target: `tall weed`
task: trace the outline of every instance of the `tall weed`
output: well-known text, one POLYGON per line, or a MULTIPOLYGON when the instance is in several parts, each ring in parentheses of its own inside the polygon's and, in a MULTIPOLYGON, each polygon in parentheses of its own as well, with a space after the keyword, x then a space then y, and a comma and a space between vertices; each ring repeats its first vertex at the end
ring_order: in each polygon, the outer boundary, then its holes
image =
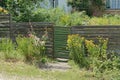
POLYGON ((41 41, 37 43, 36 42, 34 38, 22 37, 18 36, 20 37, 17 37, 16 42, 17 40, 17 50, 23 54, 21 55, 24 55, 26 59, 26 61, 31 61, 29 62, 40 59, 44 56, 45 56, 45 43, 44 45, 42 41, 41 41))
POLYGON ((73 61, 74 59, 74 62, 81 66, 91 70, 94 71, 99 72, 97 71, 102 72, 106 70, 120 69, 120 58, 116 56, 114 55, 116 54, 111 54, 111 57, 108 57, 107 48, 108 43, 108 39, 102 38, 98 38, 98 42, 96 43, 92 40, 88 40, 83 37, 81 37, 78 35, 69 35, 68 38, 67 43, 68 49, 70 52, 70 57, 73 61))
POLYGON ((81 66, 79 67, 84 67, 88 66, 87 57, 86 57, 85 44, 84 46, 85 42, 85 38, 83 37, 78 36, 80 35, 70 35, 68 36, 67 45, 70 52, 70 58, 75 61, 75 63, 79 64, 81 66))
POLYGON ((10 60, 15 60, 13 61, 22 60, 25 58, 20 54, 22 53, 19 53, 19 52, 15 50, 15 46, 11 39, 7 38, 3 38, 0 42, 0 55, 1 59, 10 60))

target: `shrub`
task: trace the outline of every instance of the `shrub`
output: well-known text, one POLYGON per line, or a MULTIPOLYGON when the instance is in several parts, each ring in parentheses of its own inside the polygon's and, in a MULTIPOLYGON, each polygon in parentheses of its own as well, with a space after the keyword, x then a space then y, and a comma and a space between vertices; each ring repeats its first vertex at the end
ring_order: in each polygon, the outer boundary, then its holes
POLYGON ((16 61, 18 60, 22 60, 25 58, 20 54, 22 53, 20 53, 15 50, 15 46, 12 41, 8 38, 3 38, 0 42, 0 57, 3 59, 8 60, 12 60, 16 61))
POLYGON ((71 25, 70 26, 83 25, 87 25, 88 23, 89 18, 90 19, 86 14, 84 11, 82 12, 75 12, 69 15, 71 15, 71 20, 70 18, 71 22, 71 25))
POLYGON ((89 18, 88 25, 120 25, 120 16, 118 15, 106 15, 102 17, 94 17, 90 19, 89 18))
POLYGON ((69 35, 68 38, 67 43, 68 49, 70 52, 70 58, 81 67, 86 67, 84 68, 90 69, 94 71, 98 71, 102 72, 106 70, 119 69, 120 69, 120 62, 119 57, 115 56, 115 54, 112 55, 111 53, 111 57, 108 57, 107 48, 108 39, 102 38, 98 38, 98 41, 96 45, 94 42, 95 41, 85 39, 85 38, 78 35, 69 35))
POLYGON ((23 54, 26 58, 26 60, 33 60, 33 56, 34 48, 33 46, 35 46, 31 43, 33 42, 32 39, 23 37, 17 37, 16 41, 17 43, 17 50, 22 53, 22 56, 23 54))
POLYGON ((33 38, 24 37, 18 36, 16 39, 17 45, 13 43, 11 39, 7 38, 3 38, 0 42, 0 58, 5 60, 8 61, 18 61, 22 60, 30 62, 39 61, 44 57, 45 57, 45 41, 43 41, 35 42, 37 41, 33 38))
POLYGON ((84 46, 85 42, 85 38, 83 37, 78 36, 80 35, 70 35, 68 36, 67 45, 70 52, 70 57, 73 61, 74 59, 74 62, 80 65, 80 67, 84 67, 88 66, 87 58, 85 54, 86 50, 85 52, 85 44, 84 46))
POLYGON ((85 42, 87 50, 88 54, 89 52, 89 56, 90 62, 89 60, 90 64, 90 68, 95 70, 96 69, 100 68, 100 66, 104 65, 104 62, 107 62, 105 61, 110 62, 108 61, 107 61, 107 46, 108 40, 109 39, 99 38, 98 38, 98 43, 96 44, 91 40, 86 40, 85 42))
POLYGON ((101 60, 108 58, 107 57, 107 47, 108 39, 99 38, 98 40, 98 44, 96 44, 91 40, 87 40, 85 41, 87 50, 88 54, 89 52, 89 57, 93 58, 96 57, 101 60))
MULTIPOLYGON (((81 12, 67 13, 60 9, 59 8, 49 9, 37 8, 39 9, 37 9, 31 14, 29 18, 31 22, 49 22, 53 23, 57 26, 66 26, 64 27, 68 26, 81 25, 86 25, 88 20, 89 20, 89 18, 86 14, 85 12, 81 12)), ((26 17, 24 16, 18 16, 20 17, 16 17, 18 18, 17 21, 24 21, 26 17)))
POLYGON ((104 9, 104 4, 103 0, 75 0, 77 1, 73 0, 68 0, 68 4, 72 6, 73 9, 79 11, 84 11, 82 10, 86 11, 89 16, 92 16, 95 11, 99 11, 99 12, 104 9))
POLYGON ((27 61, 31 61, 29 62, 36 60, 38 60, 45 56, 45 43, 42 42, 44 41, 40 41, 36 43, 36 40, 34 38, 22 37, 18 36, 20 37, 17 37, 16 42, 17 40, 17 50, 23 54, 25 56, 26 60, 27 61))
POLYGON ((10 52, 14 49, 14 45, 10 39, 8 38, 2 38, 0 42, 0 50, 4 52, 10 52))

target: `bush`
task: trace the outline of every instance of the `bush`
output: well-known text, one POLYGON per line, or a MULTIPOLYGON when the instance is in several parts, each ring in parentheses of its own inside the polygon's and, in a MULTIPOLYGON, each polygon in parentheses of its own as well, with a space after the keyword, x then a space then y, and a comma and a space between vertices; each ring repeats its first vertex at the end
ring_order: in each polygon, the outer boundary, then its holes
MULTIPOLYGON (((71 13, 67 13, 60 9, 59 8, 49 9, 37 8, 39 9, 37 9, 31 14, 29 18, 31 22, 49 22, 53 23, 57 26, 65 26, 66 28, 66 26, 81 25, 86 25, 88 20, 89 20, 89 17, 87 16, 85 12, 79 12, 71 13)), ((24 16, 20 16, 18 17, 17 17, 16 21, 25 21, 26 19, 26 17, 24 16)))
POLYGON ((8 38, 3 38, 0 42, 0 58, 3 59, 8 60, 12 60, 16 61, 19 60, 23 60, 24 58, 21 54, 20 52, 19 54, 19 52, 15 50, 15 46, 12 41, 8 38))
POLYGON ((23 60, 21 61, 26 61, 30 62, 39 61, 44 57, 46 56, 45 53, 45 41, 38 41, 38 42, 33 38, 24 37, 18 36, 16 39, 16 41, 17 45, 13 43, 11 39, 7 38, 3 38, 0 42, 0 58, 8 61, 18 61, 23 60))
POLYGON ((45 44, 41 44, 44 42, 40 42, 42 41, 36 43, 34 38, 20 37, 21 36, 17 37, 16 42, 17 40, 17 50, 23 54, 25 56, 26 60, 27 61, 31 61, 38 60, 45 56, 45 44))
POLYGON ((106 15, 102 17, 94 17, 92 18, 88 21, 88 25, 120 25, 120 16, 118 15, 106 15))
POLYGON ((68 49, 70 52, 70 58, 81 67, 85 67, 86 68, 94 71, 98 71, 103 72, 105 70, 120 69, 120 62, 119 57, 115 56, 115 54, 112 55, 111 53, 111 57, 108 57, 107 48, 108 39, 100 38, 98 38, 98 41, 96 45, 94 42, 95 41, 85 39, 85 38, 78 35, 69 35, 68 38, 67 43, 68 49))
POLYGON ((107 58, 107 47, 108 39, 99 38, 98 40, 98 44, 96 44, 91 40, 86 40, 85 44, 86 43, 87 52, 89 53, 89 57, 93 58, 96 57, 100 60, 103 60, 107 58))
POLYGON ((78 36, 80 35, 70 35, 68 36, 67 45, 70 52, 70 57, 73 61, 74 60, 75 63, 79 64, 80 67, 84 67, 88 66, 88 64, 86 55, 85 51, 86 53, 85 48, 85 44, 84 46, 85 42, 85 38, 83 37, 78 36))
MULTIPOLYGON (((87 50, 88 54, 89 52, 88 56, 90 60, 89 63, 90 61, 90 68, 93 69, 97 69, 101 67, 99 66, 103 66, 101 64, 105 65, 104 64, 104 62, 107 62, 105 61, 110 62, 108 61, 107 60, 107 47, 108 39, 100 38, 98 38, 98 42, 99 43, 95 44, 94 41, 90 40, 86 40, 85 43, 87 50)), ((103 67, 102 70, 104 70, 103 67)))

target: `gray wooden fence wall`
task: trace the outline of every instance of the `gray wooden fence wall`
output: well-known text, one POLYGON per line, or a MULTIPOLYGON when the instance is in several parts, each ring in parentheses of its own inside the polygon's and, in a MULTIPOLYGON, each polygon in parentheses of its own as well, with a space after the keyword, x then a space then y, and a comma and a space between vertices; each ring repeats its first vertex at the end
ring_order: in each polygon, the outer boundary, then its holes
POLYGON ((46 33, 47 33, 48 37, 46 45, 47 51, 46 49, 46 53, 50 56, 54 57, 54 32, 53 25, 52 23, 38 22, 30 22, 32 23, 28 22, 14 23, 12 22, 10 14, 0 14, 0 39, 5 38, 11 38, 14 42, 15 40, 15 39, 18 35, 22 35, 26 36, 28 33, 29 32, 34 32, 36 36, 40 38, 46 33))
POLYGON ((9 14, 4 14, 6 15, 0 15, 0 39, 4 37, 10 37, 14 40, 16 36, 20 34, 25 35, 30 31, 36 32, 35 33, 40 39, 42 35, 46 33, 44 32, 47 31, 48 33, 48 39, 46 44, 47 50, 47 52, 50 56, 55 57, 59 57, 68 58, 68 51, 66 49, 67 40, 67 36, 70 34, 79 34, 84 37, 88 39, 96 40, 97 37, 100 37, 109 38, 109 42, 108 47, 109 50, 114 50, 118 52, 120 52, 120 26, 74 26, 70 28, 71 27, 60 27, 56 26, 58 27, 53 26, 53 24, 49 23, 34 22, 28 23, 30 22, 15 23, 11 23, 11 18, 9 14))
POLYGON ((0 38, 6 37, 10 37, 10 27, 11 29, 10 25, 11 19, 10 20, 10 15, 8 14, 0 14, 0 38))
POLYGON ((88 39, 96 40, 97 36, 98 37, 108 38, 109 39, 108 48, 110 50, 114 50, 118 52, 120 52, 120 26, 115 26, 111 25, 113 26, 73 26, 71 29, 71 33, 74 34, 79 34, 84 37, 88 39))

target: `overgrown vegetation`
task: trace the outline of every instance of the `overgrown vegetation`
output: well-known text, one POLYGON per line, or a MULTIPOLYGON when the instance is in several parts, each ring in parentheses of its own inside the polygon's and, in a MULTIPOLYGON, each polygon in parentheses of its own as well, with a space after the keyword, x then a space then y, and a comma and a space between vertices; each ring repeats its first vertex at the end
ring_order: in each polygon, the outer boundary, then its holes
POLYGON ((97 70, 97 72, 101 72, 101 73, 106 70, 110 71, 108 70, 120 69, 120 60, 119 56, 114 55, 116 54, 111 54, 108 58, 107 47, 108 39, 99 38, 98 41, 97 45, 96 43, 95 45, 94 41, 90 40, 87 40, 83 37, 78 36, 80 35, 69 35, 68 38, 68 42, 67 40, 68 46, 68 48, 70 52, 70 56, 73 61, 74 59, 74 62, 78 64, 80 67, 84 68, 89 69, 96 72, 97 70))
POLYGON ((13 43, 11 39, 6 38, 1 40, 0 43, 0 58, 7 61, 16 61, 14 62, 19 61, 36 62, 34 63, 39 62, 46 56, 45 53, 45 41, 37 41, 33 38, 25 37, 18 36, 16 39, 17 46, 15 43, 13 43))
MULTIPOLYGON (((29 20, 33 22, 49 22, 53 23, 58 26, 66 26, 64 27, 69 26, 78 25, 82 25, 86 24, 86 23, 89 19, 89 17, 84 13, 86 12, 77 12, 70 14, 72 13, 66 13, 62 10, 58 8, 52 9, 48 9, 48 10, 41 8, 38 9, 32 13, 32 14, 28 19, 24 20, 27 21, 29 20)), ((16 20, 16 21, 20 22, 18 21, 24 21, 23 19, 24 17, 23 18, 20 16, 18 16, 16 20)))
POLYGON ((64 26, 66 27, 80 25, 120 25, 120 16, 118 15, 106 15, 99 17, 90 17, 86 15, 86 12, 82 11, 84 12, 82 12, 66 13, 62 10, 58 8, 52 9, 48 9, 48 10, 40 8, 38 9, 32 13, 30 17, 29 16, 26 20, 22 20, 25 18, 22 16, 23 17, 19 16, 17 17, 16 21, 27 21, 31 20, 33 22, 51 22, 58 26, 64 26))
MULTIPOLYGON (((13 20, 17 21, 17 22, 28 22, 28 21, 31 21, 31 22, 51 22, 51 23, 54 23, 55 25, 69 27, 69 26, 76 26, 76 25, 120 25, 120 15, 105 15, 100 17, 90 17, 86 15, 86 12, 83 11, 83 12, 65 13, 64 11, 58 8, 54 8, 54 9, 43 9, 43 8, 37 8, 35 11, 31 12, 31 14, 27 15, 28 13, 26 13, 26 15, 23 14, 22 15, 17 15, 16 17, 15 16, 13 20), (27 17, 25 17, 27 15, 27 17)), ((1 13, 8 13, 8 11, 6 10, 5 9, 3 10, 3 8, 0 8, 0 11, 1 13)))
POLYGON ((88 25, 120 25, 120 15, 105 15, 102 17, 93 17, 89 20, 88 25))
MULTIPOLYGON (((16 39, 16 44, 12 42, 10 38, 4 38, 0 39, 0 60, 1 64, 0 65, 0 70, 2 74, 4 71, 6 76, 6 73, 19 75, 31 77, 37 76, 39 77, 44 76, 42 77, 48 80, 77 80, 82 79, 80 80, 93 79, 98 80, 103 79, 101 80, 107 79, 105 80, 113 79, 118 80, 120 79, 119 75, 120 69, 120 58, 113 52, 108 53, 107 51, 107 47, 108 39, 99 38, 97 43, 93 42, 95 41, 85 39, 85 38, 78 35, 70 35, 68 38, 68 48, 70 52, 70 59, 74 60, 71 65, 72 67, 73 68, 65 72, 53 71, 42 71, 34 66, 32 65, 28 65, 21 62, 29 62, 35 64, 40 62, 45 63, 46 63, 45 46, 45 40, 40 41, 36 41, 35 38, 29 37, 18 36, 16 39), (86 69, 79 69, 78 66, 86 69), (17 62, 18 60, 18 63, 10 63, 13 62, 17 62), (75 72, 77 73, 75 75, 74 71, 75 72), (78 65, 76 68, 76 64, 78 65)), ((74 2, 73 7, 78 6, 77 10, 81 10, 83 9, 79 6, 84 6, 85 10, 86 8, 86 12, 82 12, 65 13, 63 10, 56 8, 52 9, 48 9, 38 8, 34 9, 38 0, 25 0, 27 1, 21 0, 12 0, 14 1, 8 0, 3 0, 6 2, 0 3, 0 5, 3 4, 5 5, 2 7, 6 7, 13 16, 15 21, 20 22, 26 22, 30 21, 37 22, 51 22, 58 26, 66 26, 64 27, 79 25, 120 25, 120 15, 105 15, 101 17, 91 17, 87 16, 92 14, 93 14, 94 11, 98 11, 101 6, 103 5, 102 0, 90 0, 95 4, 91 5, 88 0, 84 0, 82 1, 86 1, 85 3, 83 2, 78 3, 74 2), (87 12, 88 15, 86 15, 86 13, 87 12), (96 6, 95 8, 93 7, 96 6)), ((3 8, 0 7, 0 14, 6 14, 9 12, 3 8)), ((82 0, 77 0, 77 1, 81 1, 82 0)), ((36 80, 36 79, 37 78, 33 79, 36 80)))
POLYGON ((1 7, 0 8, 0 14, 8 14, 8 11, 1 7))
POLYGON ((43 0, 27 0, 29 1, 22 0, 11 0, 13 1, 9 0, 3 0, 1 1, 0 2, 0 6, 1 6, 8 10, 10 14, 11 14, 13 19, 16 20, 17 20, 18 17, 21 17, 22 19, 22 21, 27 21, 25 20, 29 21, 29 19, 32 14, 33 10, 35 10, 35 9, 37 5, 37 4, 41 3, 39 2, 43 0))
POLYGON ((38 42, 33 38, 19 37, 18 36, 16 40, 17 42, 17 48, 16 49, 24 55, 26 60, 29 61, 39 60, 39 62, 41 58, 45 57, 45 42, 44 41, 42 42, 38 41, 38 42))
POLYGON ((34 67, 36 66, 26 64, 24 63, 19 62, 17 63, 13 63, 1 61, 0 68, 0 73, 2 74, 0 78, 3 79, 9 80, 8 79, 14 80, 18 79, 16 80, 104 80, 102 79, 107 80, 119 80, 120 78, 119 70, 105 71, 102 73, 97 73, 93 72, 83 69, 79 69, 79 67, 72 61, 69 62, 69 63, 72 67, 72 69, 65 71, 56 71, 46 70, 42 70, 38 68, 34 67))
POLYGON ((104 4, 103 0, 68 0, 68 4, 71 5, 75 12, 76 11, 86 11, 87 13, 87 15, 92 16, 92 15, 96 15, 102 10, 104 9, 104 4), (97 14, 96 13, 97 11, 97 14))

